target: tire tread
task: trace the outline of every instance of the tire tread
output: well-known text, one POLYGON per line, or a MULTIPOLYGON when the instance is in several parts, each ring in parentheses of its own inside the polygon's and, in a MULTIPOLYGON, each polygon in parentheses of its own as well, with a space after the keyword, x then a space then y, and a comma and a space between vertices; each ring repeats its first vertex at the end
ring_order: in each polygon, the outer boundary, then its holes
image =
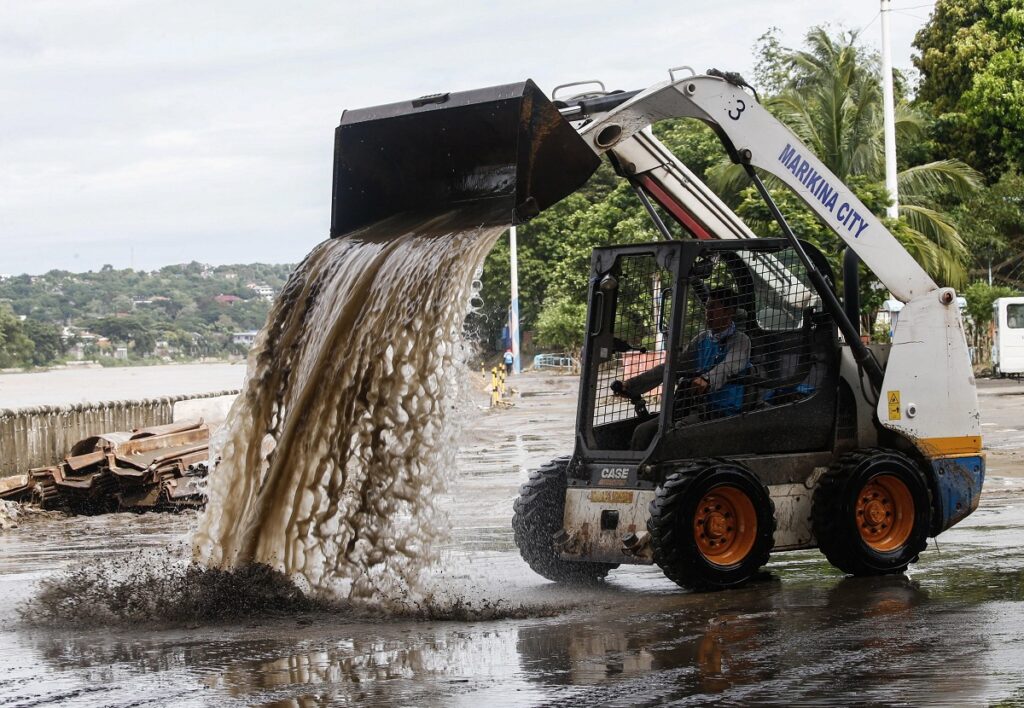
POLYGON ((849 491, 846 485, 859 469, 874 458, 887 457, 897 461, 914 475, 927 492, 927 510, 931 510, 931 492, 923 475, 914 461, 902 453, 882 448, 867 448, 843 455, 819 480, 812 497, 812 525, 819 548, 831 565, 847 574, 858 576, 885 575, 904 572, 909 565, 917 561, 919 555, 927 546, 927 532, 917 539, 911 538, 911 552, 908 561, 888 568, 879 568, 868 563, 857 538, 852 538, 845 525, 843 504, 849 491))
POLYGON ((561 559, 554 547, 552 537, 563 525, 564 505, 566 486, 566 474, 571 457, 559 457, 532 472, 527 482, 521 486, 519 495, 513 505, 512 527, 515 541, 522 557, 534 572, 551 581, 578 584, 592 584, 602 581, 617 564, 580 561, 569 561, 561 559))
MULTIPOLYGON (((680 527, 682 507, 687 497, 688 491, 702 472, 716 467, 725 466, 742 469, 739 465, 720 458, 690 460, 685 467, 668 476, 658 488, 655 498, 651 503, 648 527, 655 561, 670 580, 683 587, 700 591, 724 589, 742 584, 749 576, 737 581, 727 582, 708 576, 706 568, 700 559, 686 551, 679 534, 688 532, 689 522, 680 527)), ((752 556, 743 564, 753 568, 751 576, 768 562, 772 543, 755 543, 752 556)), ((768 508, 768 515, 771 520, 769 538, 775 534, 775 509, 767 488, 758 481, 768 508)), ((764 531, 759 529, 758 535, 762 538, 764 531)), ((757 479, 750 473, 751 481, 757 479)))

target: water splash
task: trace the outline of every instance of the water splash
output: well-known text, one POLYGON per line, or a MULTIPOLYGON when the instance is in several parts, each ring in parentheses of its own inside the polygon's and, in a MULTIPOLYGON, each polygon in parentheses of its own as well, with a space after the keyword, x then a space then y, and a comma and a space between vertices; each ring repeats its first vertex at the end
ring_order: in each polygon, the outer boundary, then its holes
POLYGON ((193 537, 194 557, 208 567, 228 569, 263 563, 317 594, 344 599, 392 599, 415 595, 447 526, 435 503, 454 467, 454 434, 446 425, 455 393, 457 344, 469 303, 474 273, 505 226, 479 226, 495 223, 493 216, 463 210, 429 218, 396 217, 316 247, 294 273, 276 302, 250 356, 246 385, 228 416, 224 435, 212 453, 222 459, 208 485, 209 502, 193 537))
POLYGON ((455 621, 487 621, 555 616, 574 604, 564 597, 548 597, 511 601, 491 589, 464 582, 426 585, 418 592, 399 599, 380 597, 373 601, 332 599, 304 593, 290 577, 263 564, 248 564, 225 570, 198 565, 173 548, 156 551, 139 551, 116 558, 77 564, 41 581, 30 599, 18 606, 19 618, 31 627, 139 627, 154 628, 238 622, 243 619, 261 622, 316 614, 315 622, 430 620, 455 621))
POLYGON ((0 500, 0 531, 18 528, 21 513, 21 506, 14 501, 0 500))
POLYGON ((21 618, 33 626, 75 626, 79 627, 125 625, 146 627, 236 620, 241 618, 270 617, 316 611, 338 613, 346 608, 304 594, 287 576, 264 565, 251 564, 228 570, 203 567, 165 552, 142 551, 115 559, 73 566, 56 575, 43 579, 30 600, 19 607, 21 618))

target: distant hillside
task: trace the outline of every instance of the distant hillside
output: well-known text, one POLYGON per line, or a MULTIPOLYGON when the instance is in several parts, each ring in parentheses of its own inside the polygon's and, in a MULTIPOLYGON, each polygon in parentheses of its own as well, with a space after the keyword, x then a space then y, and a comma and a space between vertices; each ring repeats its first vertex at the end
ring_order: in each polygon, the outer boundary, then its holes
POLYGON ((42 275, 0 276, 0 368, 49 364, 64 359, 96 359, 108 364, 157 358, 167 360, 245 353, 252 339, 244 334, 262 327, 274 297, 283 287, 294 265, 247 264, 210 266, 194 262, 184 265, 167 266, 156 271, 116 270, 107 265, 98 272, 75 273, 54 270, 42 275))

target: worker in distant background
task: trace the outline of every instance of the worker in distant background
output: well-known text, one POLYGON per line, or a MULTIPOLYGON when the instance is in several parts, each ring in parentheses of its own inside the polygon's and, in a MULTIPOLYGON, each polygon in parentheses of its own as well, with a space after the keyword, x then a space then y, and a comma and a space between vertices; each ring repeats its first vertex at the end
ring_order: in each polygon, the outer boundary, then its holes
POLYGON ((511 375, 513 370, 514 359, 514 355, 511 348, 506 350, 503 356, 503 359, 505 367, 506 375, 511 375))
MULTIPOLYGON (((743 385, 728 381, 750 367, 751 342, 745 333, 736 330, 735 318, 738 296, 732 288, 716 288, 709 291, 706 306, 706 328, 691 340, 684 351, 678 370, 685 377, 678 382, 675 396, 678 410, 695 409, 695 412, 676 422, 686 423, 712 417, 720 417, 739 414, 743 403, 743 385)), ((628 398, 639 396, 661 385, 664 374, 664 364, 660 364, 624 382, 612 384, 616 395, 628 398)), ((640 450, 647 448, 658 429, 658 417, 637 425, 631 440, 631 449, 640 450)))

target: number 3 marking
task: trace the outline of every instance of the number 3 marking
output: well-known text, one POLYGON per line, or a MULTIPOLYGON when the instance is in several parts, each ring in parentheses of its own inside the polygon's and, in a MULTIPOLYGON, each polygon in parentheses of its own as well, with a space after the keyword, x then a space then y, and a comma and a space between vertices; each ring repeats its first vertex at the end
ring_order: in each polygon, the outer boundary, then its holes
POLYGON ((741 99, 737 99, 738 108, 728 110, 728 116, 733 120, 738 120, 745 109, 745 102, 741 99))

